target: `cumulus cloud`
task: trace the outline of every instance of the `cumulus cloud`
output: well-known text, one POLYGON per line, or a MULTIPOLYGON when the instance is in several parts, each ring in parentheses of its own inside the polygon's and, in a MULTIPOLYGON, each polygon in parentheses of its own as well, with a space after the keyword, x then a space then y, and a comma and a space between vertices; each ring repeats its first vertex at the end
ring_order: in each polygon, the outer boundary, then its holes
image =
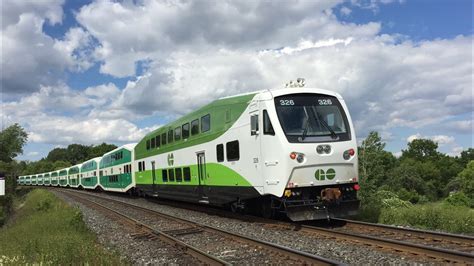
POLYGON ((339 40, 331 39, 317 42, 303 41, 293 47, 284 47, 280 49, 259 51, 246 51, 223 49, 205 53, 175 52, 170 55, 166 63, 150 65, 150 69, 136 80, 127 84, 114 106, 142 115, 149 115, 158 113, 183 114, 219 97, 268 88, 282 87, 285 82, 296 77, 306 77, 308 86, 337 91, 344 96, 352 114, 358 134, 365 135, 371 130, 386 131, 394 127, 418 128, 439 123, 453 116, 466 113, 472 108, 471 80, 472 66, 466 56, 470 53, 472 37, 459 37, 453 40, 438 40, 416 44, 409 41, 398 43, 383 36, 372 39, 349 39, 339 40), (458 101, 454 106, 447 100, 456 95, 466 95, 464 101, 458 101))
POLYGON ((455 143, 455 138, 452 136, 442 135, 424 136, 418 133, 417 134, 409 136, 407 139, 407 142, 411 142, 416 139, 428 139, 432 140, 437 143, 441 146, 455 143))
POLYGON ((26 127, 29 135, 29 141, 36 143, 45 143, 61 145, 67 145, 72 143, 95 144, 103 142, 132 142, 140 140, 144 135, 154 129, 154 127, 139 128, 133 123, 123 118, 106 118, 95 116, 94 111, 110 105, 112 101, 120 92, 116 86, 111 83, 88 88, 83 91, 76 91, 63 84, 43 87, 37 92, 18 101, 7 102, 3 105, 2 116, 8 121, 14 121, 18 122, 26 127))
POLYGON ((2 25, 0 35, 0 40, 2 44, 2 51, 0 61, 2 68, 1 84, 7 99, 15 98, 15 95, 22 95, 36 91, 43 85, 52 85, 64 76, 64 71, 68 69, 73 70, 84 70, 91 66, 91 53, 89 48, 92 42, 90 35, 81 28, 73 28, 68 31, 63 40, 54 39, 43 32, 44 23, 54 25, 62 22, 63 12, 62 7, 63 1, 8 1, 2 1, 2 25))
POLYGON ((252 51, 270 48, 277 48, 296 44, 303 38, 316 40, 333 38, 338 39, 350 36, 371 36, 381 30, 378 22, 361 25, 338 23, 331 10, 339 1, 297 1, 276 3, 253 1, 242 2, 230 1, 219 1, 210 6, 207 2, 195 1, 144 1, 136 3, 128 2, 121 3, 108 1, 101 1, 82 7, 76 18, 101 44, 94 50, 98 60, 102 61, 101 72, 119 77, 133 76, 136 71, 136 63, 142 60, 150 60, 161 61, 166 59, 170 53, 177 51, 209 52, 223 48, 252 51), (109 23, 102 23, 105 19, 109 23))

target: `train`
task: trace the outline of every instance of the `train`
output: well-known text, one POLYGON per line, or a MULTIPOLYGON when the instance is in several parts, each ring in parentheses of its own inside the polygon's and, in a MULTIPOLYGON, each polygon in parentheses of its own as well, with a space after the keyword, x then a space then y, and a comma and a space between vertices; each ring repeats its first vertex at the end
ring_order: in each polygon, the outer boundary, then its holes
POLYGON ((137 143, 127 144, 98 157, 61 170, 18 177, 19 185, 71 187, 78 189, 102 190, 225 207, 237 212, 249 212, 268 217, 283 215, 294 221, 318 220, 351 216, 357 214, 359 207, 357 193, 360 188, 358 181, 358 163, 356 135, 347 105, 340 94, 327 90, 303 87, 299 81, 296 85, 220 98, 192 112, 149 133, 137 143))

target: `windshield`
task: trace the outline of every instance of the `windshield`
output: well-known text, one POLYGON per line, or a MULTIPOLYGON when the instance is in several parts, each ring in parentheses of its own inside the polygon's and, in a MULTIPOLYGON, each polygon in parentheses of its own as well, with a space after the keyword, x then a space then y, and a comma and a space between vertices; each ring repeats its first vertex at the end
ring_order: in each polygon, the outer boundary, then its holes
POLYGON ((345 114, 337 98, 331 96, 315 94, 295 94, 293 95, 287 95, 275 98, 276 110, 284 132, 290 142, 322 142, 350 140, 350 132, 345 114))

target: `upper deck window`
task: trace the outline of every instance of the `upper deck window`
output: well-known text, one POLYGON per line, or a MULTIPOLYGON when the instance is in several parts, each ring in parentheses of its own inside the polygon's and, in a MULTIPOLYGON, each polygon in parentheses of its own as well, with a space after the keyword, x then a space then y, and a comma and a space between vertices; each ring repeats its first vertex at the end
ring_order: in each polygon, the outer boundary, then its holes
POLYGON ((286 95, 275 98, 276 109, 279 120, 289 142, 295 143, 300 142, 329 142, 351 140, 350 133, 347 119, 343 109, 336 97, 318 94, 293 94, 291 95, 286 95))

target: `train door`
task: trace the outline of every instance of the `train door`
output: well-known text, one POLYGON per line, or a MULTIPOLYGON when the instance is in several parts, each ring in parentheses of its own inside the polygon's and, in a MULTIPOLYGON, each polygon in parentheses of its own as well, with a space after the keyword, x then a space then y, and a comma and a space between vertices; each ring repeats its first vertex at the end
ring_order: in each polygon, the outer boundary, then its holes
POLYGON ((155 198, 158 194, 157 192, 156 179, 155 162, 156 161, 152 161, 151 163, 152 169, 152 191, 154 197, 155 195, 155 198))
POLYGON ((261 143, 262 161, 261 163, 263 180, 264 180, 265 193, 278 193, 278 186, 281 181, 282 176, 281 169, 279 166, 279 160, 280 154, 279 150, 280 146, 277 137, 275 136, 275 132, 271 121, 267 110, 264 107, 262 111, 262 116, 260 120, 261 124, 261 135, 260 133, 261 143))
POLYGON ((249 171, 248 176, 253 177, 252 183, 258 191, 262 192, 259 188, 262 188, 261 179, 261 168, 260 166, 262 158, 261 153, 261 132, 259 120, 260 120, 260 112, 258 102, 254 102, 249 107, 250 131, 250 142, 248 146, 249 158, 252 162, 252 166, 247 169, 249 171))
POLYGON ((209 203, 208 196, 206 192, 206 180, 207 178, 206 169, 205 152, 202 152, 204 151, 196 153, 197 157, 198 175, 198 184, 199 202, 202 203, 209 203))

